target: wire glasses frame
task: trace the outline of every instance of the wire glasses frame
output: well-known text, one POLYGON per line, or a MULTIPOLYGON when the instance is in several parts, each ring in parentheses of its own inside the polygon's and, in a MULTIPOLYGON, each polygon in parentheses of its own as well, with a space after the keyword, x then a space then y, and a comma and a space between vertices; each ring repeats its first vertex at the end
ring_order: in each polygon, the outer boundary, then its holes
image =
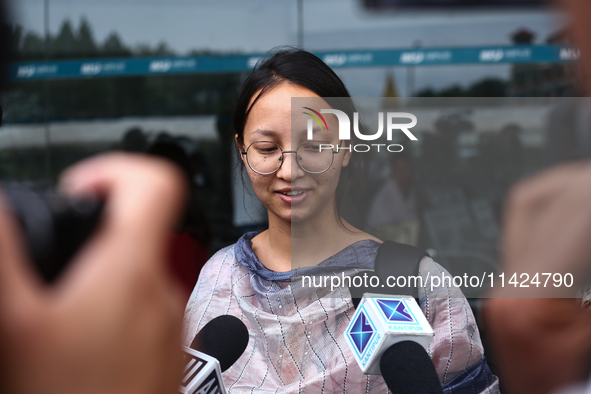
POLYGON ((298 166, 304 171, 311 174, 320 174, 326 172, 332 166, 334 159, 334 155, 339 152, 332 149, 333 145, 325 141, 315 140, 308 140, 301 143, 296 150, 287 151, 283 151, 279 145, 273 141, 256 141, 250 144, 246 150, 242 150, 241 154, 246 156, 246 160, 252 171, 261 175, 270 175, 278 171, 281 167, 284 161, 284 155, 287 153, 295 153, 298 166), (266 166, 274 169, 268 171, 262 170, 261 166, 266 166))

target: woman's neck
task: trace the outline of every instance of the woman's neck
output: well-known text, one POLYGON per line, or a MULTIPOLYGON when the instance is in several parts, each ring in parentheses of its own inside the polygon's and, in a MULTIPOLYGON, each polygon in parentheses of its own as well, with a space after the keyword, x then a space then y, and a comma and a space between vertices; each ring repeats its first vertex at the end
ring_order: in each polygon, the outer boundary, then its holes
POLYGON ((368 238, 368 234, 359 231, 344 221, 340 222, 336 209, 327 209, 305 221, 293 223, 283 220, 271 214, 269 216, 269 229, 253 238, 253 250, 263 264, 272 271, 283 272, 302 267, 313 266, 335 254, 349 245, 363 238, 368 238))

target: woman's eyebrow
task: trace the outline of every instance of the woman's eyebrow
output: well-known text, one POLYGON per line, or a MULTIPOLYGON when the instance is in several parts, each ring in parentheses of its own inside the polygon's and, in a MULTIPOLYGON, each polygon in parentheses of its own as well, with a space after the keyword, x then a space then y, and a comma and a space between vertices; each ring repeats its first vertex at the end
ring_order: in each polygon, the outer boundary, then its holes
MULTIPOLYGON (((316 125, 312 127, 312 131, 315 132, 323 131, 324 129, 324 128, 322 129, 316 125)), ((303 130, 305 131, 309 130, 307 129, 307 128, 303 130)))
POLYGON ((275 131, 266 129, 256 129, 251 133, 254 134, 258 134, 262 136, 275 136, 278 134, 275 131))
MULTIPOLYGON (((307 134, 308 129, 307 128, 303 129, 302 128, 294 129, 292 127, 292 132, 296 133, 297 134, 307 134)), ((321 131, 320 127, 316 126, 312 128, 312 134, 317 133, 325 130, 322 129, 321 131)))

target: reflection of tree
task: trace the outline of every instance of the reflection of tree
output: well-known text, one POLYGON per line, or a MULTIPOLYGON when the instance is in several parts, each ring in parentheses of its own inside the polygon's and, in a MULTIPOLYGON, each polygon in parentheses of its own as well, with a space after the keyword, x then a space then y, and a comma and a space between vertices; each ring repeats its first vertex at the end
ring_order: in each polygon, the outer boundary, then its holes
MULTIPOLYGON (((40 36, 33 32, 27 32, 24 37, 20 46, 18 44, 18 40, 15 46, 18 50, 17 55, 22 55, 18 57, 28 57, 27 54, 34 58, 42 58, 45 48, 44 40, 40 36)), ((17 36, 16 38, 21 38, 17 36)))
POLYGON ((468 97, 507 97, 507 82, 501 80, 496 78, 486 78, 476 82, 470 86, 466 95, 468 97))
POLYGON ((119 37, 117 33, 111 32, 99 50, 102 55, 108 57, 128 57, 132 55, 131 50, 125 46, 119 37))
POLYGON ((421 90, 417 93, 417 97, 507 97, 507 82, 497 78, 488 77, 477 81, 468 87, 464 88, 457 84, 439 90, 431 88, 426 88, 421 90))
POLYGON ((166 42, 160 42, 153 48, 146 44, 141 44, 135 49, 135 54, 139 56, 170 56, 174 55, 174 51, 170 48, 166 42))
MULTIPOLYGON (((46 81, 49 94, 48 115, 50 120, 105 118, 132 116, 178 116, 225 113, 231 110, 235 102, 240 80, 238 74, 195 75, 186 75, 64 80, 46 81)), ((45 39, 34 31, 25 31, 20 27, 12 27, 12 45, 15 58, 22 61, 53 59, 108 58, 139 56, 172 56, 175 52, 163 41, 152 47, 146 44, 132 48, 125 44, 116 32, 110 33, 102 44, 96 42, 90 23, 83 17, 77 27, 68 20, 63 21, 57 33, 49 37, 49 50, 46 54, 45 39)), ((41 121, 43 112, 41 97, 44 93, 43 81, 13 82, 13 90, 8 94, 9 100, 3 104, 6 108, 5 121, 41 121)))
POLYGON ((98 55, 98 49, 93 36, 92 30, 86 18, 82 18, 80 24, 78 32, 76 38, 76 48, 81 57, 93 57, 98 55))
POLYGON ((56 57, 58 57, 62 54, 75 53, 77 48, 79 49, 77 37, 74 36, 73 29, 69 20, 65 20, 62 24, 59 32, 57 36, 52 40, 50 45, 51 51, 56 54, 56 57))
MULTIPOLYGON (((49 92, 48 116, 50 120, 109 118, 136 116, 184 116, 217 114, 231 111, 237 95, 240 78, 238 74, 225 74, 203 75, 194 74, 163 76, 61 80, 46 81, 49 92)), ((43 81, 13 82, 9 102, 4 103, 6 110, 4 119, 9 122, 20 121, 42 121, 42 100, 31 101, 30 97, 43 97, 43 81)))
POLYGON ((88 20, 82 16, 77 29, 68 18, 62 22, 57 34, 49 36, 48 52, 46 53, 45 41, 44 37, 33 31, 23 31, 22 27, 16 26, 12 28, 12 43, 15 50, 15 57, 20 60, 39 60, 52 59, 81 58, 111 57, 150 56, 167 56, 174 55, 174 51, 165 42, 161 42, 152 47, 147 44, 140 44, 134 48, 127 46, 116 32, 111 32, 102 44, 95 40, 92 28, 88 20))

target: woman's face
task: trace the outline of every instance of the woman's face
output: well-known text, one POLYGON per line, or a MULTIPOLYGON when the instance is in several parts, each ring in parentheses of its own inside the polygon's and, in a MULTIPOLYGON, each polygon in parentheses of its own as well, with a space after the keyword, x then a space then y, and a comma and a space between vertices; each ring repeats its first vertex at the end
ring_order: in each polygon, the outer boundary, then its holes
MULTIPOLYGON (((334 154, 334 160, 331 166, 326 172, 319 174, 311 174, 304 171, 297 163, 295 153, 285 153, 282 166, 274 174, 262 175, 253 171, 246 162, 246 157, 242 155, 243 160, 254 190, 258 198, 268 210, 271 222, 272 216, 291 223, 302 222, 310 218, 321 218, 334 217, 335 203, 335 193, 342 168, 348 165, 351 153, 347 149, 334 154)), ((309 89, 291 83, 282 83, 261 97, 254 105, 251 110, 244 128, 243 149, 247 148, 255 141, 274 141, 284 151, 295 151, 301 143, 307 140, 307 127, 309 116, 302 113, 304 109, 292 111, 292 97, 306 97, 304 106, 312 108, 319 112, 321 108, 331 108, 321 98, 309 89)), ((325 141, 334 146, 338 146, 338 123, 335 115, 325 115, 329 131, 322 129, 314 122, 314 139, 325 141)))

